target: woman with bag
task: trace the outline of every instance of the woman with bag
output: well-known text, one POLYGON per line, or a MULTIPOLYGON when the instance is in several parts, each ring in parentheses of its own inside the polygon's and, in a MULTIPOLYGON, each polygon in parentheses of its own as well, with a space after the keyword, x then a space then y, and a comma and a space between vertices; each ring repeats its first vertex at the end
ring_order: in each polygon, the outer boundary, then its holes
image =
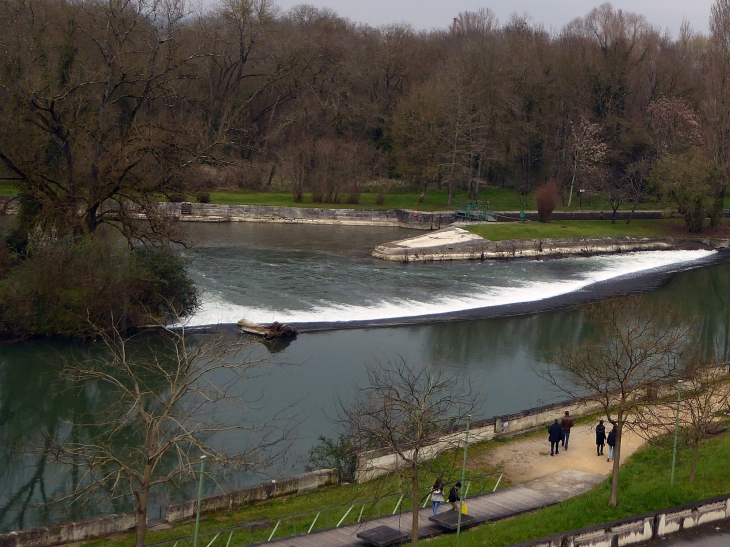
POLYGON ((441 479, 437 479, 433 486, 431 490, 432 509, 434 517, 437 513, 438 507, 444 500, 444 488, 443 483, 441 479))

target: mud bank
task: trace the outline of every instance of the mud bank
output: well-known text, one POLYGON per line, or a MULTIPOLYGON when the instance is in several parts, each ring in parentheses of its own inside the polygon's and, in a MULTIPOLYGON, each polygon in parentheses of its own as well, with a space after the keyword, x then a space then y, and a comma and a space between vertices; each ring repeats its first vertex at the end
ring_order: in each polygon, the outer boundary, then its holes
POLYGON ((673 237, 639 238, 629 237, 611 238, 560 238, 520 240, 490 241, 458 227, 449 227, 430 234, 378 245, 372 253, 374 257, 385 260, 401 262, 462 260, 499 260, 519 258, 556 258, 570 256, 584 256, 642 251, 675 250, 713 250, 730 248, 730 239, 695 237, 697 238, 673 237))

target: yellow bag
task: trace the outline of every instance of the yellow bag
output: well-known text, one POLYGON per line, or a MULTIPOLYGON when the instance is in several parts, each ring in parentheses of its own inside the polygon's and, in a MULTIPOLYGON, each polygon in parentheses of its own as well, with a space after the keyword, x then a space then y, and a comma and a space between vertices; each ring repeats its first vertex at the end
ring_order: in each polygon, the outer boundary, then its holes
POLYGON ((461 511, 462 515, 468 515, 468 507, 466 503, 462 502, 461 505, 461 511))

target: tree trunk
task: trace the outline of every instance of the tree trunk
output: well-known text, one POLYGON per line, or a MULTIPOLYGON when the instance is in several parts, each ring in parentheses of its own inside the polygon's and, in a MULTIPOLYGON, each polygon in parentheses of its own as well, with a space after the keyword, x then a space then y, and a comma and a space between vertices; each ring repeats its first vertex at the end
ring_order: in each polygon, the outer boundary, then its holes
POLYGON ((616 217, 617 211, 620 206, 620 201, 617 201, 615 207, 612 203, 612 224, 616 224, 616 217))
POLYGON ((483 155, 480 154, 479 158, 477 176, 475 183, 475 200, 478 204, 479 196, 479 190, 481 178, 483 163, 483 155))
POLYGON ((617 499, 619 480, 620 453, 623 423, 620 417, 616 425, 616 435, 614 451, 614 458, 612 476, 609 505, 612 506, 617 506, 617 499))
POLYGON ((411 544, 413 547, 417 547, 418 543, 419 509, 419 505, 418 488, 419 484, 418 475, 418 454, 416 450, 412 463, 412 532, 411 530, 412 537, 411 544))
POLYGON ((569 196, 568 202, 567 205, 568 209, 571 206, 574 184, 576 176, 576 171, 574 168, 573 174, 570 185, 569 196))
POLYGON ((455 158, 452 159, 450 177, 449 175, 448 193, 447 202, 447 206, 452 206, 452 198, 454 190, 455 174, 455 158))
POLYGON ((628 226, 633 218, 634 213, 637 207, 638 200, 635 199, 633 203, 633 206, 629 217, 626 223, 628 226))
POLYGON ((693 447, 693 455, 690 474, 689 477, 689 482, 695 482, 697 460, 698 458, 699 439, 695 439, 693 447))
POLYGON ((145 467, 143 482, 137 497, 136 520, 136 530, 135 547, 144 547, 145 542, 148 513, 148 506, 152 469, 152 464, 148 461, 145 467))

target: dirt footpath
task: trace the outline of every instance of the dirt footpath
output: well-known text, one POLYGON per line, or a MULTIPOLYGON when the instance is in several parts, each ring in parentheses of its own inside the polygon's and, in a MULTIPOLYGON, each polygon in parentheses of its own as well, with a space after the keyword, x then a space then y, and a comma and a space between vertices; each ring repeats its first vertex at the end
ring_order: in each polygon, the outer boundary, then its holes
MULTIPOLYGON (((607 475, 611 473, 613 462, 606 462, 608 446, 604 446, 604 456, 600 457, 596 455, 594 424, 574 426, 571 433, 568 450, 561 449, 558 455, 551 457, 547 431, 542 435, 513 441, 498 445, 493 449, 476 457, 469 463, 469 467, 487 464, 494 466, 502 466, 506 476, 512 484, 519 484, 566 470, 574 470, 594 474, 607 475)), ((623 430, 621 462, 625 460, 645 443, 644 439, 629 431, 623 430)))

